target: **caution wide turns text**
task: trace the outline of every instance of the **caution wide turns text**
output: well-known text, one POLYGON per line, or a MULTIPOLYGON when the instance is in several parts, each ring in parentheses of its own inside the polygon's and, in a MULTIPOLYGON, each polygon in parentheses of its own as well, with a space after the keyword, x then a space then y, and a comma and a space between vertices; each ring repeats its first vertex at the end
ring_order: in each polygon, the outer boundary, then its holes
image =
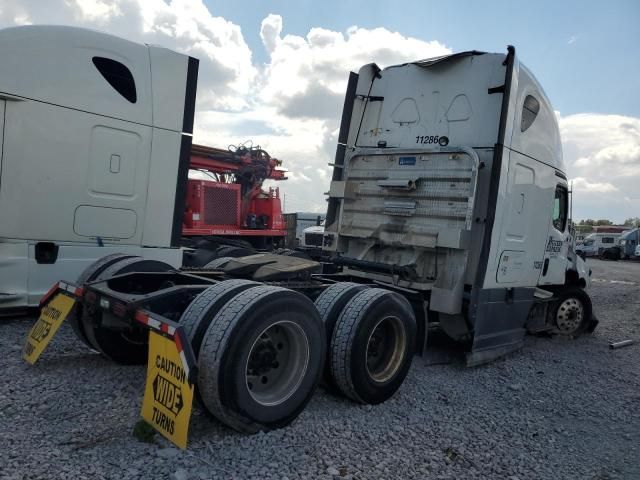
POLYGON ((38 320, 29 332, 23 350, 23 359, 30 364, 34 364, 38 359, 74 306, 75 300, 69 296, 59 293, 49 302, 42 308, 40 316, 38 320))
POLYGON ((175 342, 150 330, 149 343, 149 351, 146 386, 142 408, 142 417, 166 438, 181 448, 186 448, 189 422, 192 407, 193 393, 193 385, 190 385, 175 342))

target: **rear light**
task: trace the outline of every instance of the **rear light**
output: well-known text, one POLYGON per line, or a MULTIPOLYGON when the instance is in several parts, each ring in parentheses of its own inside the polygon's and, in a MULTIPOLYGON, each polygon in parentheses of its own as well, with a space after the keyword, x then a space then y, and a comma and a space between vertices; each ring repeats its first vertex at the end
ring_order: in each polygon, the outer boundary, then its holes
POLYGON ((97 295, 93 292, 91 291, 87 291, 84 297, 85 302, 91 304, 92 304, 96 303, 97 299, 97 295))
POLYGON ((41 308, 44 305, 53 294, 53 293, 57 291, 59 287, 59 282, 56 282, 49 290, 41 299, 39 303, 41 308))
POLYGON ((127 312, 127 308, 125 304, 123 303, 117 302, 113 302, 112 305, 112 311, 116 316, 121 317, 125 317, 127 312))

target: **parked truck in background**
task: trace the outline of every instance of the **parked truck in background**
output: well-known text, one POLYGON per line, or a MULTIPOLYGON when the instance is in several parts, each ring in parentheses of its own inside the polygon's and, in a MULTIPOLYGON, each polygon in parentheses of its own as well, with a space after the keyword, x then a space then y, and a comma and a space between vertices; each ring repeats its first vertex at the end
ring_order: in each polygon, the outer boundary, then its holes
POLYGON ((322 235, 320 230, 320 241, 312 236, 308 239, 305 239, 305 232, 317 230, 317 227, 323 224, 326 213, 295 212, 297 213, 288 213, 284 214, 285 220, 287 224, 288 236, 288 241, 287 248, 301 250, 305 250, 309 247, 321 249, 321 245, 322 235))
POLYGON ((304 251, 313 258, 321 258, 323 255, 324 220, 324 219, 317 225, 309 226, 303 230, 299 247, 300 250, 304 251))
POLYGON ((263 179, 282 180, 286 178, 279 161, 259 148, 241 146, 231 151, 192 144, 198 68, 198 60, 160 47, 134 43, 113 36, 76 28, 46 26, 29 26, 0 30, 0 145, 0 282, 0 311, 6 312, 34 305, 58 278, 74 279, 95 260, 112 253, 138 255, 151 260, 160 260, 177 268, 183 265, 201 267, 220 256, 236 256, 280 246, 285 235, 278 189, 262 190, 263 179))
POLYGON ((596 256, 600 256, 607 248, 610 248, 616 245, 621 237, 622 233, 591 233, 585 237, 581 244, 576 246, 576 253, 583 258, 596 256))
POLYGON ((621 250, 621 258, 627 259, 637 255, 636 252, 637 247, 640 246, 640 228, 635 228, 622 234, 618 240, 618 244, 621 250))
MULTIPOLYGON (((87 83, 93 55, 127 61, 137 55, 161 87, 138 93, 158 99, 159 119, 169 123, 155 128, 150 111, 132 126, 69 108, 61 112, 14 95, 5 98, 6 105, 24 105, 23 122, 42 122, 43 136, 18 147, 39 150, 21 157, 32 167, 13 179, 29 186, 29 169, 44 168, 49 174, 40 183, 55 182, 57 193, 28 197, 34 216, 41 205, 53 226, 25 224, 26 237, 56 240, 83 232, 94 237, 103 230, 123 243, 121 251, 95 261, 74 283, 58 282, 42 301, 44 317, 60 297, 74 299, 67 318, 81 342, 119 363, 146 363, 150 329, 173 339, 185 371, 179 377, 192 380, 203 408, 230 427, 247 433, 286 426, 304 409, 321 377, 333 391, 361 404, 385 402, 402 385, 415 352, 425 353, 428 331, 437 327, 465 347, 467 365, 479 365, 522 347, 525 333, 547 331, 572 337, 595 329, 588 292, 590 273, 574 250, 569 227, 568 189, 557 121, 551 104, 531 72, 519 61, 512 46, 506 54, 471 51, 384 68, 369 64, 349 76, 321 246, 338 272, 322 273, 319 262, 268 253, 222 259, 215 267, 181 269, 174 221, 184 213, 175 204, 184 197, 176 174, 186 154, 183 114, 184 95, 175 92, 189 91, 189 67, 195 62, 184 56, 137 45, 94 32, 32 27, 11 35, 31 36, 32 45, 56 44, 60 53, 73 48, 81 37, 84 49, 73 49, 73 63, 60 66, 67 71, 78 69, 87 83), (93 174, 93 161, 105 169, 114 163, 112 148, 130 138, 137 151, 161 152, 136 160, 145 166, 123 193, 97 193, 113 185, 93 174), (95 197, 96 216, 74 213, 95 197), (43 155, 43 149, 57 134, 53 153, 68 152, 69 156, 43 155), (75 148, 84 141, 90 156, 74 155, 75 148), (165 79, 154 58, 171 66, 165 79), (73 139, 58 118, 75 125, 73 139), (113 121, 115 132, 98 133, 113 121), (98 209, 130 210, 135 213, 103 211, 98 209), (144 182, 147 170, 154 181, 144 182)), ((19 79, 37 62, 4 46, 19 79)), ((148 87, 151 75, 142 68, 133 72, 148 87)), ((57 83, 47 82, 46 92, 54 103, 57 83)), ((165 416, 154 426, 160 431, 168 427, 165 416)), ((17 133, 5 127, 5 139, 17 133)), ((2 218, 17 219, 4 209, 2 218)), ((114 109, 115 98, 102 108, 114 109)))

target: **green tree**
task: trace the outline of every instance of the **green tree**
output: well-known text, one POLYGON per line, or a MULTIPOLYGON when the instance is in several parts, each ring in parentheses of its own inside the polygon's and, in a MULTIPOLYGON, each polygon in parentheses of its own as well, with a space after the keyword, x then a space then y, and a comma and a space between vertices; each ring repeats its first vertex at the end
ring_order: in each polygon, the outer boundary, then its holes
POLYGON ((640 217, 630 217, 624 221, 624 225, 627 226, 636 227, 640 226, 640 217))
POLYGON ((612 224, 614 223, 607 219, 598 219, 595 224, 598 225, 602 225, 604 226, 609 225, 614 225, 612 224))

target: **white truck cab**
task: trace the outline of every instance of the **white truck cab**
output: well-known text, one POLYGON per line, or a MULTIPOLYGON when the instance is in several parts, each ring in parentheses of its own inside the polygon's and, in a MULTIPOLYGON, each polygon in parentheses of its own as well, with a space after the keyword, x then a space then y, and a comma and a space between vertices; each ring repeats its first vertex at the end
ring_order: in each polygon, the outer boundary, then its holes
POLYGON ((506 55, 473 51, 379 69, 375 64, 366 65, 350 78, 337 151, 323 243, 352 277, 375 278, 382 283, 419 292, 427 298, 429 319, 436 319, 452 337, 473 342, 467 361, 475 365, 520 346, 525 330, 535 330, 552 317, 561 330, 591 319, 590 301, 584 290, 589 284, 589 273, 582 259, 575 254, 569 228, 567 175, 563 160, 559 131, 554 111, 540 84, 516 56, 512 46, 506 55), (569 320, 561 313, 571 311, 569 320))
POLYGON ((305 228, 302 233, 300 241, 299 248, 305 250, 322 249, 322 243, 324 232, 324 220, 321 225, 316 225, 305 228))
POLYGON ((155 46, 139 44, 99 32, 63 26, 26 26, 0 30, 0 139, 3 147, 0 153, 0 310, 35 305, 54 282, 61 278, 73 278, 96 259, 115 252, 162 260, 176 266, 182 265, 182 252, 178 247, 185 194, 176 191, 186 184, 192 133, 198 65, 194 58, 155 46))

